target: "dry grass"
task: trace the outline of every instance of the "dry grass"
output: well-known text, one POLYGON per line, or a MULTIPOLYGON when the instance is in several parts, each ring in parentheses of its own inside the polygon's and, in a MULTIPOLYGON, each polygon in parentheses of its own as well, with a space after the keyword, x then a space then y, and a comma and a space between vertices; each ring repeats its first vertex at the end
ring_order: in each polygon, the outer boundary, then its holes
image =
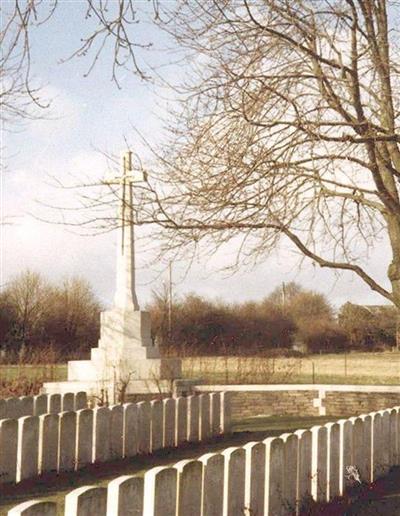
MULTIPOLYGON (((382 352, 380 353, 361 353, 318 355, 298 358, 230 357, 186 357, 182 359, 183 377, 188 378, 198 379, 205 383, 234 384, 258 384, 297 383, 368 384, 387 385, 400 384, 400 352, 382 352)), ((67 366, 63 364, 36 365, 30 364, 21 364, 17 365, 0 365, 0 397, 17 396, 32 394, 37 394, 43 382, 48 381, 61 381, 67 379, 67 366)))
POLYGON ((183 359, 183 377, 188 378, 195 378, 210 383, 225 383, 229 384, 252 383, 324 383, 365 384, 400 384, 400 352, 382 352, 380 353, 361 353, 314 355, 298 358, 229 357, 199 357, 183 359))

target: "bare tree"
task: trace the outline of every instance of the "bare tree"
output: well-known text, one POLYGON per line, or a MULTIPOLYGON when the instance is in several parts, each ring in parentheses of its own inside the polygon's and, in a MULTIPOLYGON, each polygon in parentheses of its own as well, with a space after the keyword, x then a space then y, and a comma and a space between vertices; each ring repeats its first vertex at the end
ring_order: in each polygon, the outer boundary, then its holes
MULTIPOLYGON (((40 108, 48 107, 48 101, 41 99, 41 87, 35 83, 32 67, 32 53, 35 49, 31 45, 32 31, 39 30, 41 26, 58 13, 61 3, 57 0, 16 0, 1 3, 1 24, 0 43, 2 50, 0 57, 0 70, 1 90, 0 94, 1 112, 1 119, 4 124, 34 117, 40 116, 40 108)), ((91 72, 102 54, 111 55, 112 80, 119 86, 119 73, 122 69, 131 71, 142 79, 149 79, 145 64, 138 55, 139 50, 151 48, 151 42, 139 41, 135 27, 139 21, 145 19, 149 16, 158 19, 158 0, 149 1, 150 8, 136 0, 85 0, 80 4, 76 3, 68 8, 81 11, 82 18, 89 30, 81 37, 75 51, 70 56, 59 56, 60 60, 67 61, 75 57, 88 56, 89 62, 87 73, 91 72)))
POLYGON ((304 0, 214 1, 207 2, 193 1, 162 12, 164 26, 188 52, 192 73, 181 88, 183 100, 171 130, 171 139, 162 151, 157 151, 158 164, 154 166, 149 186, 155 203, 143 206, 142 222, 155 221, 164 227, 175 246, 187 243, 196 245, 204 238, 209 249, 240 237, 238 261, 261 260, 285 237, 304 255, 320 266, 355 273, 373 290, 400 307, 400 218, 399 183, 400 173, 399 94, 400 64, 398 51, 399 3, 382 0, 345 0, 308 2, 304 0), (369 249, 384 242, 388 244, 392 254, 388 259, 387 282, 380 283, 370 272, 365 258, 369 249))

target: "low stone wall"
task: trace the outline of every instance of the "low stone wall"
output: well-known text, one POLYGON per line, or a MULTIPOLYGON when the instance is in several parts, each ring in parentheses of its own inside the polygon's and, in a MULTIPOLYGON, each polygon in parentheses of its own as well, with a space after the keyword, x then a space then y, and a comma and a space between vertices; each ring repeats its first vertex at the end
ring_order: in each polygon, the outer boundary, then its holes
POLYGON ((203 441, 220 434, 229 431, 230 420, 228 399, 223 392, 165 399, 86 409, 0 420, 0 483, 19 482, 45 473, 54 472, 73 471, 92 463, 100 463, 153 452, 162 448, 176 447, 186 441, 203 441))
MULTIPOLYGON (((107 487, 83 486, 69 493, 65 499, 65 515, 72 516, 125 516, 130 513, 145 516, 184 516, 253 514, 259 516, 288 516, 298 513, 303 501, 310 498, 320 502, 327 502, 344 493, 348 484, 348 468, 355 468, 363 481, 370 482, 387 473, 391 467, 400 464, 400 406, 389 409, 339 421, 266 439, 259 442, 252 441, 240 447, 230 447, 219 453, 208 453, 195 460, 183 460, 170 467, 161 466, 150 469, 143 476, 122 476, 111 481, 107 487)), ((28 501, 8 511, 8 516, 57 516, 57 503, 43 501, 28 501)))
POLYGON ((237 420, 260 415, 293 415, 316 416, 320 415, 351 416, 372 411, 376 411, 386 406, 392 406, 400 404, 400 386, 344 385, 277 385, 270 384, 266 385, 198 385, 193 388, 195 392, 223 391, 231 393, 232 417, 237 420))
POLYGON ((87 397, 85 392, 76 392, 78 393, 50 394, 42 394, 34 396, 11 397, 4 399, 0 399, 0 420, 8 418, 13 419, 26 416, 37 416, 48 413, 58 413, 64 411, 79 410, 87 407, 87 397))

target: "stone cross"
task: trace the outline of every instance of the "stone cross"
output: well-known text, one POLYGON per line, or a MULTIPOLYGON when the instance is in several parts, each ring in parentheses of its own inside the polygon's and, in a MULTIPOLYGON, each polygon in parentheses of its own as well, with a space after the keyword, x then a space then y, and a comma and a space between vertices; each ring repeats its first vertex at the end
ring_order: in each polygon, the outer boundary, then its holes
POLYGON ((144 172, 134 171, 132 167, 132 152, 128 151, 122 155, 122 175, 106 180, 104 184, 118 184, 120 192, 119 194, 120 200, 118 217, 120 221, 120 225, 118 238, 117 255, 116 288, 114 299, 114 307, 126 311, 136 311, 140 310, 135 289, 135 266, 134 243, 133 189, 133 183, 144 182, 146 179, 144 172))

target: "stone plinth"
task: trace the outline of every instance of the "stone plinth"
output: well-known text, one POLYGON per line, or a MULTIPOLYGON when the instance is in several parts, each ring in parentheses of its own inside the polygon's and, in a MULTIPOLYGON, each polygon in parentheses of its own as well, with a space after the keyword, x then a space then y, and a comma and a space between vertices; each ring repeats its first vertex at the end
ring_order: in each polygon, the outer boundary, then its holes
POLYGON ((153 346, 150 334, 150 317, 148 313, 143 311, 136 311, 127 313, 121 309, 116 308, 101 314, 101 336, 98 347, 91 350, 91 359, 68 362, 68 382, 59 382, 45 383, 43 389, 45 393, 75 392, 84 391, 93 396, 101 396, 102 391, 107 391, 109 401, 116 402, 116 393, 122 385, 128 382, 126 394, 134 394, 166 392, 171 392, 171 380, 181 377, 181 360, 176 358, 160 358, 160 353, 157 346, 153 346))

